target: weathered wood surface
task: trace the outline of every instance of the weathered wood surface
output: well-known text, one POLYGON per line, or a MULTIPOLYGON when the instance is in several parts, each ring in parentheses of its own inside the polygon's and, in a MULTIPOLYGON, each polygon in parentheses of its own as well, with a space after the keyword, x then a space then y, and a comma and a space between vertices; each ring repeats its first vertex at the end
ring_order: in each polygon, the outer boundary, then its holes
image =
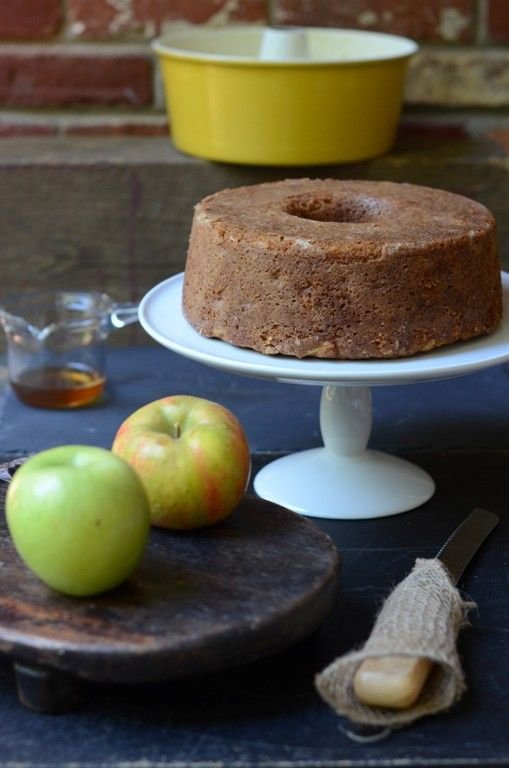
MULTIPOLYGON (((321 177, 387 179, 439 187, 470 196, 487 205, 496 214, 504 268, 509 268, 509 165, 503 145, 482 136, 472 138, 461 131, 437 129, 402 132, 391 154, 369 161, 352 165, 303 168, 260 168, 211 163, 176 153, 166 138, 55 139, 3 140, 0 144, 0 262, 1 292, 49 284, 62 287, 102 288, 119 300, 137 300, 156 283, 183 269, 194 205, 204 196, 221 188, 289 177, 321 177)), ((116 340, 149 342, 147 335, 133 327, 116 340)))
POLYGON ((2 566, 0 589, 0 652, 21 663, 17 676, 31 684, 23 699, 38 710, 61 708, 50 691, 46 698, 39 696, 41 686, 52 682, 40 669, 52 670, 85 679, 130 683, 179 678, 234 666, 266 656, 300 641, 316 630, 330 611, 338 590, 339 554, 329 537, 301 516, 248 495, 230 517, 217 526, 183 533, 152 528, 149 544, 140 566, 124 585, 102 595, 77 600, 54 592, 31 574, 14 551, 2 511, 0 523, 0 551, 2 566))
MULTIPOLYGON (((410 385, 374 388, 374 420, 371 447, 399 454, 428 470, 437 484, 436 494, 423 506, 400 515, 370 520, 312 520, 333 539, 341 555, 341 586, 337 601, 319 631, 306 640, 280 653, 233 669, 167 681, 129 685, 82 681, 82 708, 60 717, 37 716, 17 702, 11 660, 0 655, 1 768, 220 768, 365 768, 509 766, 509 669, 507 646, 509 625, 508 576, 509 550, 509 409, 507 405, 509 366, 503 365, 462 377, 410 385), (313 684, 314 675, 338 656, 362 644, 367 638, 384 597, 408 574, 417 557, 432 557, 450 533, 475 505, 497 512, 501 521, 467 570, 460 589, 477 604, 457 641, 468 689, 452 710, 423 719, 381 741, 361 743, 351 741, 344 732, 346 723, 321 700, 313 684)), ((138 348, 118 348, 111 351, 111 384, 106 402, 89 409, 60 413, 23 406, 8 389, 0 392, 0 455, 8 456, 77 440, 108 447, 120 421, 141 404, 173 392, 190 392, 222 402, 236 413, 247 430, 256 471, 278 455, 319 445, 319 387, 292 385, 232 375, 186 359, 162 348, 145 345, 138 348)))

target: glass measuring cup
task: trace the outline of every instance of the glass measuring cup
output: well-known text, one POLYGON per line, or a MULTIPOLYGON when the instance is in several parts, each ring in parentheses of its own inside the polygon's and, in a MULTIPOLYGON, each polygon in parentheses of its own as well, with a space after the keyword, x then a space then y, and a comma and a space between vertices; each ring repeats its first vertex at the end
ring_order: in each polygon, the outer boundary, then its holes
POLYGON ((111 331, 138 320, 138 305, 134 303, 117 303, 105 293, 78 291, 36 291, 17 294, 0 303, 0 323, 5 333, 7 345, 7 371, 11 387, 21 401, 29 405, 45 408, 75 408, 87 405, 99 399, 105 387, 106 341, 111 331))

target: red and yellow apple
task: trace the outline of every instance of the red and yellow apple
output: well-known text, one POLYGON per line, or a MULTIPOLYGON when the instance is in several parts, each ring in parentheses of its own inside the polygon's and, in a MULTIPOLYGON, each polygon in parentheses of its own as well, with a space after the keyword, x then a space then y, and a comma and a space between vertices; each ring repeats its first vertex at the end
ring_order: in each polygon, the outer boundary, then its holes
POLYGON ((144 485, 150 504, 152 525, 174 529, 191 529, 214 524, 226 518, 238 504, 248 484, 251 463, 248 441, 239 420, 232 412, 220 404, 201 398, 185 395, 167 396, 147 404, 130 415, 119 427, 111 451, 127 461, 137 473, 144 485))
POLYGON ((57 591, 74 596, 93 595, 114 588, 125 580, 138 565, 147 543, 150 530, 149 504, 142 483, 128 463, 104 448, 81 445, 66 445, 45 450, 29 458, 16 472, 8 488, 5 505, 8 528, 16 550, 29 569, 45 583, 57 591))

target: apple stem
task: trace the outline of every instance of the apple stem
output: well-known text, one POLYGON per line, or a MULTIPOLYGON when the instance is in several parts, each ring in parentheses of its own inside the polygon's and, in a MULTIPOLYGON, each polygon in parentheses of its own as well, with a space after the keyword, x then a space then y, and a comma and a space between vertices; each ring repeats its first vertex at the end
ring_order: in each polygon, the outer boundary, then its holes
POLYGON ((178 422, 175 426, 175 437, 178 439, 180 437, 181 433, 181 428, 179 423, 178 422))

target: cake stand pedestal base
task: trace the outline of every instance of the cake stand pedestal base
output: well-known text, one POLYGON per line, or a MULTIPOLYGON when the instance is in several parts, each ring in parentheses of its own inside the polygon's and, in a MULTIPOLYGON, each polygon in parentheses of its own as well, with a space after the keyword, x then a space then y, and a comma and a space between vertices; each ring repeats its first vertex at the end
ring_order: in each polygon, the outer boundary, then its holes
POLYGON ((259 472, 254 479, 255 492, 261 497, 284 506, 296 512, 313 517, 337 519, 363 519, 387 516, 404 512, 424 504, 433 494, 435 489, 434 481, 425 471, 403 459, 382 452, 366 449, 372 423, 372 401, 370 387, 325 385, 322 390, 320 410, 320 424, 324 447, 299 452, 274 461, 259 472))

